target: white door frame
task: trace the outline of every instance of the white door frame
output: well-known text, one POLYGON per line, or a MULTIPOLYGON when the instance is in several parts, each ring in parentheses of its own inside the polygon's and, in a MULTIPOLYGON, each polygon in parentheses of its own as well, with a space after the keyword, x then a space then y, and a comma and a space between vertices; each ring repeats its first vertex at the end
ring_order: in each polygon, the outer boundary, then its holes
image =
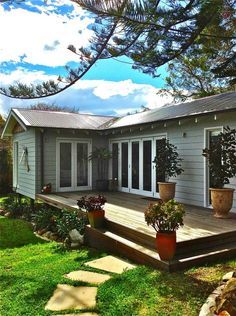
MULTIPOLYGON (((151 157, 152 162, 154 161, 156 150, 156 140, 158 139, 167 138, 167 133, 160 133, 153 135, 154 134, 149 135, 125 137, 122 137, 118 139, 109 139, 109 147, 112 151, 112 143, 118 143, 118 190, 122 192, 126 192, 140 195, 149 196, 159 197, 159 193, 156 192, 156 177, 155 166, 153 162, 152 167, 151 184, 152 188, 150 191, 143 190, 143 141, 152 141, 151 148, 152 152, 151 157), (131 166, 132 162, 132 142, 136 142, 134 141, 139 141, 139 189, 132 189, 132 170, 131 166), (122 155, 122 143, 128 143, 128 188, 122 187, 122 173, 121 169, 122 165, 121 161, 122 155)), ((112 162, 109 165, 109 177, 112 178, 112 162)))
POLYGON ((86 186, 77 186, 77 181, 76 177, 77 173, 77 144, 80 143, 84 143, 88 144, 88 155, 91 153, 92 149, 92 140, 90 139, 78 138, 56 138, 56 191, 59 192, 79 191, 86 190, 91 190, 92 186, 92 161, 88 159, 88 185, 86 186), (71 187, 60 187, 60 143, 70 143, 71 145, 71 187))
MULTIPOLYGON (((209 169, 207 161, 208 160, 204 157, 203 157, 204 161, 204 207, 209 207, 211 206, 209 203, 209 169)), ((218 126, 216 127, 210 127, 204 128, 204 148, 209 148, 209 132, 216 131, 223 132, 223 126, 218 126)))

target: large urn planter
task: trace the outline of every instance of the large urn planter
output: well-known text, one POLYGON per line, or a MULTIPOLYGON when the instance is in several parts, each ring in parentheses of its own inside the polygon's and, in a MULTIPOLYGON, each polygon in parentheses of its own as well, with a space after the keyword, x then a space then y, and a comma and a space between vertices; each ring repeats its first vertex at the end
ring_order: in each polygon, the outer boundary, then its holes
POLYGON ((102 228, 104 225, 105 211, 103 210, 97 210, 93 211, 89 211, 87 214, 88 216, 89 224, 94 228, 102 228))
POLYGON ((174 182, 158 182, 159 192, 160 199, 164 202, 168 202, 170 200, 174 199, 175 195, 175 191, 176 183, 174 182))
POLYGON ((231 210, 233 203, 233 195, 235 190, 231 188, 220 188, 222 189, 214 188, 210 188, 211 201, 214 212, 214 216, 220 218, 227 218, 229 215, 229 211, 231 210))
POLYGON ((158 232, 156 234, 156 243, 157 251, 161 260, 168 261, 172 260, 175 254, 176 250, 176 233, 175 231, 173 232, 166 233, 158 232))

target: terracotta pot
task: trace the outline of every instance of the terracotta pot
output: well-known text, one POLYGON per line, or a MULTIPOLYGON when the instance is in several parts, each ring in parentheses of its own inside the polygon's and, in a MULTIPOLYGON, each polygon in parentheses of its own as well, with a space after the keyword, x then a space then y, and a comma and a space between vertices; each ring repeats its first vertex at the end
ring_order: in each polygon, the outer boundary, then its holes
POLYGON ((159 255, 161 260, 168 261, 172 259, 173 259, 174 256, 176 251, 176 233, 175 231, 173 232, 165 233, 157 232, 156 237, 156 241, 157 251, 159 255))
POLYGON ((103 227, 104 223, 105 211, 103 210, 94 210, 96 211, 91 211, 87 213, 88 215, 88 219, 91 226, 91 227, 95 228, 99 228, 103 227))
POLYGON ((176 183, 174 182, 158 182, 159 189, 159 193, 160 197, 163 202, 167 202, 172 199, 174 199, 175 195, 175 189, 176 183))
POLYGON ((211 197, 212 206, 214 210, 214 216, 220 218, 227 218, 230 210, 231 210, 233 203, 233 194, 235 190, 230 188, 224 188, 220 189, 214 188, 210 188, 209 191, 210 191, 211 197))

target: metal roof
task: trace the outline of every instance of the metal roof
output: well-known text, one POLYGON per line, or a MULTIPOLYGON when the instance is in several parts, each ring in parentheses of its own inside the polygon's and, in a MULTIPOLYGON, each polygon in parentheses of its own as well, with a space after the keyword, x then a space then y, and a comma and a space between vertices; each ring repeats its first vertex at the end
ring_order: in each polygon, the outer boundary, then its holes
POLYGON ((180 118, 211 113, 219 112, 223 111, 236 110, 236 92, 230 92, 217 95, 207 97, 188 102, 177 104, 167 105, 160 108, 154 109, 139 113, 122 117, 118 119, 113 123, 108 121, 102 128, 115 128, 147 123, 162 121, 180 118))
POLYGON ((18 117, 27 128, 28 126, 35 127, 54 128, 89 129, 99 129, 100 126, 114 119, 114 117, 108 116, 103 116, 86 114, 74 113, 63 112, 49 111, 35 110, 14 108, 12 110, 18 117))

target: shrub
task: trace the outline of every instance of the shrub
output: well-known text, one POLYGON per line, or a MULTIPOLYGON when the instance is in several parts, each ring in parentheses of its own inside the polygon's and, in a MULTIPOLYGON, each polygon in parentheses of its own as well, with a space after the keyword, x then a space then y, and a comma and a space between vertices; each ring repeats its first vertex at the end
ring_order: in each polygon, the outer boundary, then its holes
POLYGON ((160 202, 153 204, 151 203, 145 211, 144 216, 145 216, 145 220, 148 226, 152 226, 156 231, 157 232, 171 232, 175 231, 181 226, 183 226, 183 217, 185 213, 183 205, 174 200, 171 200, 165 203, 160 202))
POLYGON ((2 209, 6 211, 6 213, 9 213, 8 216, 14 218, 18 218, 22 216, 23 214, 23 205, 19 203, 19 202, 16 195, 10 195, 10 196, 3 200, 3 201, 1 204, 2 209))
POLYGON ((44 229, 56 232, 56 224, 55 222, 56 218, 60 216, 60 210, 50 207, 45 204, 42 204, 42 205, 38 211, 32 216, 36 230, 44 229))
POLYGON ((64 238, 68 237, 70 231, 74 229, 78 230, 80 234, 84 234, 85 225, 87 224, 87 218, 86 216, 82 216, 77 212, 79 211, 72 211, 64 209, 61 212, 61 216, 55 219, 57 232, 60 237, 64 238))

